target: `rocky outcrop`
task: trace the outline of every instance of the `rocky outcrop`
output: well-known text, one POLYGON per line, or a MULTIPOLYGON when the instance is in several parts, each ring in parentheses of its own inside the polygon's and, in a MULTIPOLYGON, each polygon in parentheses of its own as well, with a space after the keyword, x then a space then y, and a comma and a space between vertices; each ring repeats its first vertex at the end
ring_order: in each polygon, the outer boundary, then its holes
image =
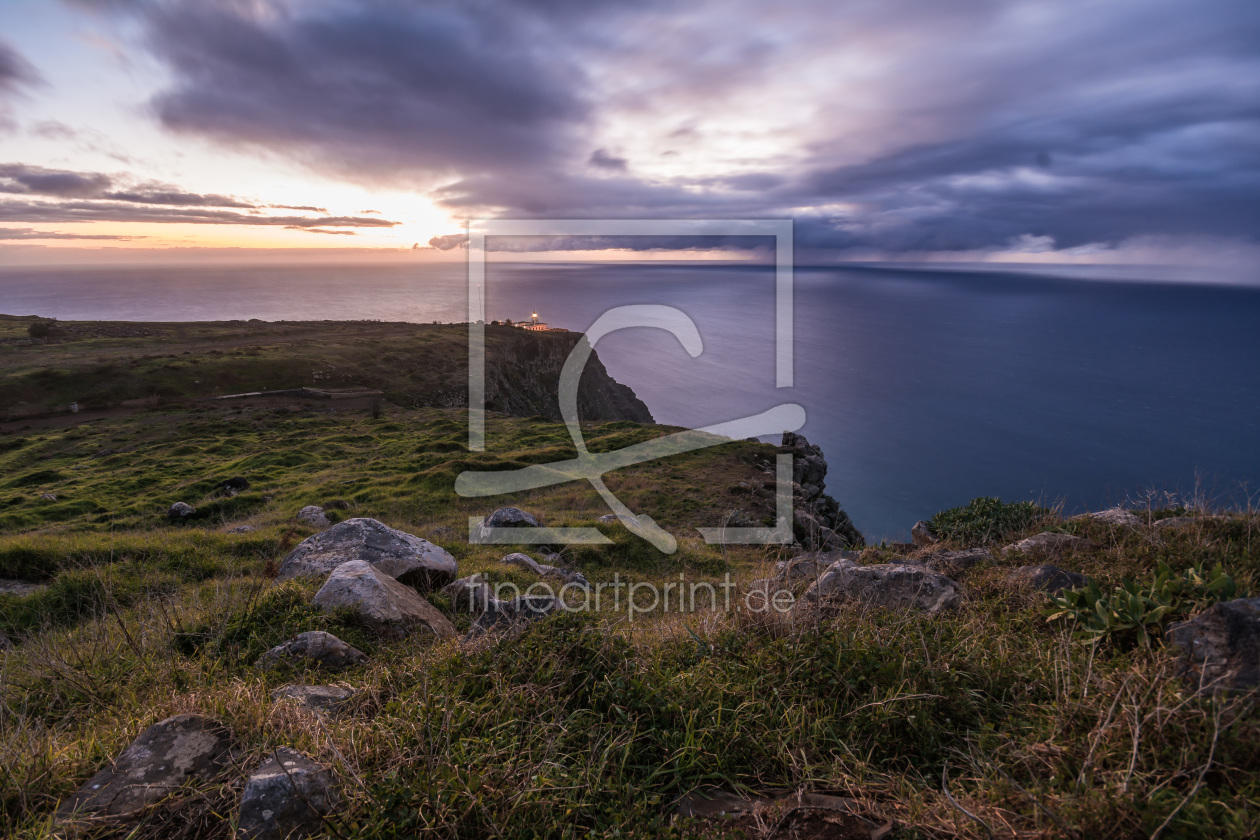
POLYGON ((478 615, 485 611, 493 596, 490 586, 483 576, 475 574, 454 581, 443 588, 440 593, 451 599, 452 607, 456 610, 478 615))
POLYGON ((303 707, 314 711, 323 712, 335 711, 359 693, 354 689, 342 686, 324 685, 285 685, 270 692, 273 701, 292 701, 303 707))
POLYGON ((819 446, 809 444, 805 437, 791 432, 784 432, 779 453, 793 455, 793 531, 797 540, 809 550, 829 550, 862 547, 865 543, 864 539, 835 500, 824 492, 827 464, 819 446))
POLYGON ((1044 532, 1004 547, 1003 552, 1034 555, 1056 556, 1067 552, 1083 550, 1093 547, 1093 543, 1088 540, 1071 535, 1059 533, 1044 532))
POLYGON ((1010 573, 1006 579, 1008 585, 1018 588, 1036 590, 1056 594, 1066 589, 1076 589, 1086 584, 1086 577, 1078 573, 1065 570, 1050 564, 1021 566, 1010 573))
POLYGON ((487 608, 473 625, 464 640, 472 639, 492 632, 504 632, 522 628, 529 623, 545 617, 561 607, 560 601, 556 597, 522 595, 507 601, 491 600, 487 608))
POLYGON ((953 578, 958 578, 978 567, 994 563, 996 559, 992 552, 984 548, 972 548, 953 551, 935 551, 915 557, 892 562, 907 565, 916 565, 953 578))
POLYGON ((379 571, 421 592, 433 591, 455 579, 457 568, 456 560, 444 549, 428 541, 389 527, 372 518, 352 518, 305 540, 286 556, 280 566, 279 579, 284 580, 297 577, 324 577, 346 561, 361 560, 371 564, 379 571))
POLYGON ((303 524, 315 528, 326 528, 332 524, 321 507, 314 505, 309 505, 302 508, 296 515, 296 519, 303 524))
POLYGON ((307 631, 265 652, 256 663, 256 667, 263 669, 286 667, 300 669, 308 667, 315 667, 336 671, 366 663, 368 658, 365 654, 330 633, 323 631, 307 631))
POLYGON ((1190 620, 1170 627, 1166 635, 1171 643, 1181 649, 1181 671, 1188 681, 1206 693, 1249 690, 1260 686, 1260 598, 1243 598, 1215 604, 1190 620))
POLYGON ((182 501, 174 503, 170 506, 167 512, 167 519, 172 523, 185 521, 196 515, 196 509, 192 506, 182 501))
POLYGON ((416 633, 434 636, 440 640, 455 636, 455 628, 447 618, 413 589, 376 570, 371 564, 362 560, 353 560, 336 567, 311 603, 326 610, 345 608, 353 609, 360 619, 381 634, 395 637, 416 633))
POLYGON ((160 800, 188 783, 210 780, 227 765, 232 741, 230 731, 220 722, 198 715, 184 714, 168 718, 151 726, 131 743, 117 759, 101 770, 59 807, 57 817, 60 822, 77 816, 129 814, 160 800))
POLYGON ((951 579, 918 566, 897 564, 883 564, 863 566, 849 560, 840 560, 828 568, 807 590, 802 603, 818 604, 828 602, 853 602, 892 609, 916 609, 931 613, 956 607, 962 599, 957 586, 951 579))
POLYGON ((323 818, 332 813, 341 803, 331 775, 326 769, 295 750, 283 747, 274 751, 249 778, 242 796, 238 825, 238 837, 249 840, 284 840, 303 837, 320 832, 323 827, 323 818))
POLYGON ((939 539, 927 521, 921 520, 915 523, 911 529, 911 536, 912 542, 916 547, 923 548, 928 547, 938 542, 939 539))
POLYGON ((516 567, 531 572, 539 577, 557 580, 566 585, 571 584, 589 590, 589 582, 581 573, 545 564, 539 563, 524 553, 513 553, 501 558, 504 564, 516 567))

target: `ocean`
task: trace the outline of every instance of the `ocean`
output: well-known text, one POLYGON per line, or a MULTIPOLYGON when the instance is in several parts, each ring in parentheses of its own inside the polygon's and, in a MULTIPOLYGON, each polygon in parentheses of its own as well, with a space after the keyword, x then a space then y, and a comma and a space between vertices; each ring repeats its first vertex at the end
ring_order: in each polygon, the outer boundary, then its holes
MULTIPOLYGON (((775 388, 774 277, 770 267, 735 263, 492 264, 482 294, 489 319, 526 319, 534 309, 551 325, 581 331, 611 306, 662 303, 680 309, 695 322, 705 346, 694 359, 667 333, 640 327, 607 336, 597 347, 612 376, 634 388, 660 423, 699 426, 736 419, 788 402, 805 407, 804 435, 822 447, 829 464, 827 487, 869 539, 904 539, 914 521, 983 494, 1064 505, 1066 512, 1197 497, 1223 504, 1247 504, 1260 484, 1260 288, 1141 280, 1141 273, 1114 280, 1005 271, 866 266, 797 268, 794 279, 794 385, 775 388)), ((462 264, 55 268, 0 268, 0 312, 85 320, 368 319, 421 322, 466 320, 467 288, 462 264)))

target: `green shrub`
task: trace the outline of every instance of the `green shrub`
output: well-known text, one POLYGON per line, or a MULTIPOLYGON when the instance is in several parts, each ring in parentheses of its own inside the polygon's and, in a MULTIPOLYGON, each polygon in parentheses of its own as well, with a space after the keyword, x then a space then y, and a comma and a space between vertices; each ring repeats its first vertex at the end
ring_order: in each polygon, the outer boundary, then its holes
POLYGON ((1180 620, 1214 603, 1233 598, 1237 591, 1236 582, 1218 565, 1207 574, 1199 563, 1176 576, 1166 563, 1160 562, 1154 581, 1149 587, 1142 587, 1127 576, 1111 594, 1104 594, 1093 579, 1079 590, 1070 590, 1052 599, 1052 605, 1048 610, 1048 620, 1070 620, 1076 625, 1078 638, 1095 644, 1107 640, 1127 648, 1139 643, 1149 650, 1152 636, 1162 638, 1164 627, 1173 620, 1180 620))
POLYGON ((972 500, 967 505, 939 512, 927 522, 936 535, 942 539, 973 543, 990 543, 1003 541, 1031 527, 1048 514, 1049 510, 1028 501, 1005 503, 996 497, 980 497, 972 500))

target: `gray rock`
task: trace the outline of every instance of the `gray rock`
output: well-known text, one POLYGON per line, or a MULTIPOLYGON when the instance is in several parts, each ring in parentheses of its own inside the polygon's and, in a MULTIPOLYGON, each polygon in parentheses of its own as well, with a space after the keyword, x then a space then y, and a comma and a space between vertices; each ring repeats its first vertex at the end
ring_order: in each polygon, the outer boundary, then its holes
POLYGON ((1144 523, 1142 519, 1124 508, 1118 506, 1106 510, 1086 513, 1071 517, 1071 520, 1090 520, 1118 527, 1140 528, 1144 523))
POLYGON ((934 614, 942 610, 956 607, 961 599, 957 586, 951 579, 914 565, 884 564, 862 566, 850 560, 840 560, 827 569, 807 590, 802 603, 817 603, 827 601, 853 601, 893 609, 918 609, 934 614))
POLYGON ((1243 598, 1215 604, 1188 621, 1171 626, 1166 634, 1169 641, 1181 649, 1181 666, 1183 675, 1195 686, 1201 686, 1205 693, 1250 690, 1260 685, 1260 598, 1243 598))
POLYGON ((432 635, 440 639, 450 638, 455 635, 455 629, 449 620, 413 589, 400 583, 362 560, 353 560, 336 567, 313 600, 313 604, 327 610, 346 607, 354 610, 363 621, 382 633, 393 636, 405 635, 414 632, 432 635))
POLYGON ((522 628, 529 623, 545 617, 561 607, 560 601, 556 597, 522 595, 507 601, 491 600, 486 609, 473 625, 466 637, 466 641, 491 632, 504 632, 522 628))
POLYGON ((244 476, 235 476, 226 480, 220 485, 223 490, 234 493, 246 490, 251 486, 249 482, 244 476))
POLYGON ((314 505, 304 506, 297 514, 296 517, 298 521, 308 526, 316 528, 325 528, 331 525, 331 521, 327 517, 322 507, 314 505))
POLYGON ((176 502, 170 506, 167 512, 167 517, 170 522, 180 522, 188 519, 196 514, 196 509, 190 505, 184 502, 176 502))
POLYGON ((252 840, 282 840, 308 836, 321 831, 324 817, 334 812, 341 803, 329 771, 300 753, 288 748, 279 748, 263 762, 247 782, 241 801, 237 837, 252 840))
POLYGON ((335 671, 367 663, 368 656, 330 633, 323 631, 306 631, 264 653, 256 663, 256 667, 266 669, 281 667, 303 668, 308 667, 318 667, 335 671))
POLYGON ((271 691, 271 698, 275 701, 291 700, 304 707, 321 712, 334 711, 359 693, 354 689, 342 686, 322 685, 286 685, 271 691))
POLYGON ((1086 584, 1086 577, 1078 573, 1067 571, 1050 564, 1021 566, 1010 573, 1006 579, 1008 584, 1014 587, 1044 591, 1055 594, 1066 589, 1076 589, 1086 584))
POLYGON ((54 502, 58 500, 58 498, 55 494, 51 493, 45 493, 40 496, 40 500, 54 502))
POLYGON ((478 574, 474 574, 454 581, 443 588, 440 593, 450 598, 455 609, 477 615, 485 611, 488 604, 493 598, 491 589, 485 578, 478 574))
POLYGON ((226 530, 225 533, 232 534, 242 534, 256 532, 256 527, 249 525, 238 525, 240 526, 235 526, 226 530))
POLYGON ((44 584, 41 584, 18 580, 4 579, 0 579, 0 595, 10 595, 18 597, 23 597, 43 591, 48 587, 44 584))
POLYGON ((1201 516, 1197 517, 1193 516, 1179 516, 1158 520, 1155 524, 1156 527, 1162 529, 1182 529, 1199 525, 1204 525, 1218 518, 1217 517, 1201 516))
POLYGON ((589 583, 581 573, 545 564, 539 563, 524 553, 513 553, 503 557, 501 562, 534 573, 540 577, 560 580, 564 585, 572 584, 589 590, 589 583))
POLYGON ((837 550, 826 552, 809 552, 785 561, 777 562, 774 567, 774 574, 770 580, 778 584, 790 586, 817 579, 830 567, 841 560, 855 561, 860 553, 852 551, 837 550))
POLYGON ((490 542, 490 528, 517 528, 540 527, 540 522, 536 517, 518 508, 512 507, 504 507, 495 511, 482 522, 472 529, 470 536, 473 542, 490 542))
POLYGON ((184 714, 168 718, 153 725, 134 740, 114 762, 102 769, 57 809, 57 820, 64 821, 79 816, 129 814, 163 798, 185 784, 212 779, 227 765, 232 741, 230 733, 222 723, 199 715, 184 714))
POLYGON ((911 537, 914 545, 921 548, 930 546, 938 542, 939 539, 925 520, 919 520, 911 527, 911 537))
POLYGON ((1003 552, 1015 552, 1023 554, 1041 554, 1052 556, 1071 551, 1082 550, 1092 547, 1093 543, 1088 540, 1071 535, 1059 533, 1044 532, 1004 547, 1003 552))
POLYGON ((426 540, 389 527, 372 518, 351 518, 303 541, 282 561, 278 577, 282 580, 303 576, 323 577, 343 563, 356 560, 366 561, 385 574, 421 592, 433 591, 455 579, 457 567, 454 557, 444 549, 426 540))
POLYGON ((916 562, 933 571, 950 576, 955 576, 963 574, 979 566, 990 564, 996 561, 994 554, 986 548, 972 548, 954 551, 936 551, 919 558, 916 562))
POLYGON ((827 550, 862 547, 865 541, 848 516, 833 498, 825 493, 825 480, 827 465, 820 447, 811 444, 801 435, 785 431, 778 453, 792 455, 793 467, 792 483, 793 503, 792 531, 797 540, 809 550, 827 550))
POLYGON ((351 506, 347 501, 339 499, 324 503, 323 507, 327 510, 349 510, 351 506))

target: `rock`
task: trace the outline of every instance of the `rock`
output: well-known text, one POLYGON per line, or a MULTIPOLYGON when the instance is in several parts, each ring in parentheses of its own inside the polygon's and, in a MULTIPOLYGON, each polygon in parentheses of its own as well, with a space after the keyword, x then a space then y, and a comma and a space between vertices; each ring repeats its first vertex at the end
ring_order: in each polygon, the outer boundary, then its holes
POLYGON ((779 585, 792 585, 818 579, 826 570, 840 560, 856 561, 858 552, 840 550, 828 552, 812 552, 803 554, 789 560, 777 562, 774 567, 775 571, 771 581, 779 585))
POLYGON ((48 587, 44 584, 41 584, 18 580, 4 579, 0 579, 0 595, 10 595, 18 597, 23 597, 43 591, 48 587))
POLYGON ((326 631, 306 631, 267 651, 256 663, 256 667, 266 669, 284 666, 299 668, 310 666, 319 667, 329 670, 339 670, 365 663, 369 660, 365 654, 326 631))
POLYGON ((232 493, 236 493, 248 489, 250 485, 249 481, 244 476, 234 476, 222 482, 220 486, 224 490, 232 493))
POLYGON ((472 529, 470 536, 473 543, 490 542, 490 528, 512 528, 541 527, 536 517, 518 508, 512 507, 504 507, 495 511, 481 523, 472 529))
POLYGON ((315 505, 308 505, 300 510, 296 516, 297 520, 308 526, 318 528, 327 528, 331 523, 325 514, 323 508, 315 505))
POLYGON ((167 517, 170 522, 179 522, 187 520, 196 514, 196 509, 187 503, 181 502, 176 502, 170 506, 167 512, 167 517))
POLYGON ((1044 532, 1004 547, 1003 552, 1016 552, 1024 554, 1042 554, 1053 556, 1068 551, 1084 550, 1094 545, 1088 540, 1067 534, 1044 532))
POLYGON ((9 651, 14 649, 14 645, 4 632, 0 631, 0 651, 9 651))
POLYGON ((350 504, 344 500, 337 499, 326 503, 322 506, 326 509, 335 510, 350 510, 350 504))
POLYGON ((355 689, 341 686, 321 685, 286 685, 273 690, 271 694, 272 701, 292 700, 302 706, 315 711, 333 711, 343 705, 358 693, 355 689))
POLYGON ((560 600, 551 596, 538 596, 522 595, 507 601, 491 600, 486 609, 473 625, 466 637, 466 641, 491 632, 505 632, 522 627, 531 622, 549 615, 561 606, 560 600))
POLYGON ((227 765, 232 741, 229 730, 218 721, 198 715, 182 714, 157 722, 138 736, 116 760, 95 775, 57 809, 57 820, 62 821, 78 815, 117 815, 130 813, 156 802, 187 783, 212 779, 227 765))
POLYGON ((240 534, 251 533, 257 530, 255 527, 250 525, 239 525, 226 530, 225 533, 232 534, 240 534))
POLYGON ((978 566, 994 563, 996 559, 993 553, 987 549, 981 548, 973 548, 955 551, 936 551, 922 557, 915 562, 933 571, 950 576, 957 576, 965 573, 978 566))
POLYGON ((1168 640, 1183 651, 1180 662, 1185 678, 1206 693, 1226 691, 1245 691, 1260 686, 1260 597, 1237 599, 1213 605, 1190 620, 1171 626, 1166 633, 1168 640))
POLYGON ((265 760, 249 779, 242 795, 238 825, 238 837, 250 840, 281 840, 308 836, 322 831, 324 817, 332 813, 340 803, 331 775, 326 769, 294 750, 281 747, 265 760))
POLYGON ((912 526, 911 531, 912 543, 916 546, 921 548, 931 546, 940 540, 925 520, 919 520, 912 526))
POLYGON ((957 586, 951 579, 917 566, 893 564, 862 566, 850 560, 840 560, 827 569, 807 590, 802 603, 818 603, 824 601, 853 601, 893 609, 920 609, 932 614, 957 606, 961 599, 957 586))
POLYGON ((444 549, 426 540, 389 527, 373 518, 351 518, 303 541, 282 560, 278 577, 282 580, 305 576, 320 577, 328 574, 343 563, 356 560, 366 561, 385 574, 421 592, 433 591, 455 579, 457 568, 456 560, 444 549))
POLYGON ((441 594, 445 595, 450 598, 455 609, 477 615, 485 611, 486 607, 493 598, 490 586, 480 574, 475 574, 464 578, 460 578, 441 589, 441 594))
POLYGON ((1202 524, 1207 518, 1203 517, 1177 516, 1159 520, 1154 524, 1158 528, 1179 529, 1191 527, 1197 524, 1202 524))
POLYGON ((589 583, 581 573, 537 562, 524 553, 513 553, 503 557, 501 562, 532 572, 540 577, 558 579, 567 585, 572 584, 589 590, 589 583))
POLYGON ((785 431, 778 453, 793 455, 793 515, 792 528, 794 536, 806 548, 812 550, 831 550, 862 547, 865 540, 835 499, 825 493, 825 479, 827 464, 819 447, 811 444, 801 435, 785 431))
POLYGON ((55 502, 58 498, 55 494, 51 493, 45 493, 40 496, 40 499, 44 501, 55 502))
POLYGON ((1106 510, 1081 514, 1071 517, 1071 521, 1082 520, 1090 520, 1118 527, 1125 527, 1136 528, 1140 527, 1145 523, 1142 519, 1124 508, 1118 506, 1106 510))
POLYGON ((1050 564, 1022 566, 1011 572, 1006 579, 1008 584, 1016 587, 1044 591, 1055 594, 1066 589, 1076 589, 1086 584, 1086 577, 1078 573, 1067 571, 1050 564))
POLYGON ((353 560, 336 567, 313 599, 313 604, 327 610, 345 607, 353 609, 362 620, 380 632, 395 636, 404 635, 417 631, 443 639, 455 636, 455 629, 449 620, 413 589, 400 583, 363 560, 353 560))

